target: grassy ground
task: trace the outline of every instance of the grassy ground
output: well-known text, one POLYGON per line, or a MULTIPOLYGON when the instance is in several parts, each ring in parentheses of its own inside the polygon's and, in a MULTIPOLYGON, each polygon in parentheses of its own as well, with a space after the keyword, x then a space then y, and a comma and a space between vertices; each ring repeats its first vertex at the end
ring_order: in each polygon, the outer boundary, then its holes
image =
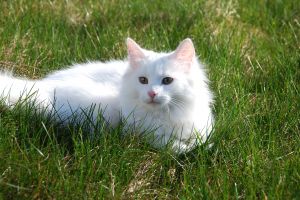
POLYGON ((144 47, 156 50, 173 50, 182 39, 189 37, 193 39, 198 54, 207 65, 212 88, 215 93, 215 106, 216 123, 213 140, 216 145, 210 150, 200 147, 191 153, 180 157, 175 157, 165 151, 157 151, 146 145, 139 139, 131 137, 123 138, 119 136, 119 129, 105 131, 97 141, 82 140, 82 130, 74 127, 69 130, 62 130, 48 119, 36 114, 30 106, 18 106, 10 110, 1 105, 0 110, 0 199, 90 199, 94 198, 119 199, 135 198, 146 199, 154 198, 163 199, 300 199, 300 93, 300 3, 294 0, 254 1, 247 0, 167 1, 113 1, 81 0, 68 1, 17 0, 0 2, 0 68, 13 69, 16 74, 37 78, 75 62, 83 62, 87 60, 103 60, 124 58, 126 54, 124 40, 129 36, 135 39, 144 47))

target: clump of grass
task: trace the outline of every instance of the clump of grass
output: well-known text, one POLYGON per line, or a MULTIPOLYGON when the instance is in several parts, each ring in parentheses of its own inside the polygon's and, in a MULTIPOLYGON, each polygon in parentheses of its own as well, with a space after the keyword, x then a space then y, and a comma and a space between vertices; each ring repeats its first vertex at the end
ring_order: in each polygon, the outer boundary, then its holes
POLYGON ((300 155, 299 116, 300 55, 299 50, 300 20, 299 15, 300 7, 297 1, 261 1, 257 2, 212 0, 206 1, 121 1, 44 1, 31 0, 27 1, 5 1, 0 4, 1 15, 0 22, 0 68, 12 69, 19 75, 36 78, 75 62, 84 62, 88 60, 99 60, 118 59, 126 56, 124 40, 129 35, 147 48, 157 50, 172 50, 183 38, 192 37, 201 60, 207 64, 212 89, 215 94, 214 110, 216 118, 216 122, 212 139, 214 145, 211 149, 201 146, 188 154, 177 157, 166 151, 157 151, 146 144, 139 138, 130 136, 120 137, 121 126, 115 129, 99 127, 96 132, 102 132, 96 140, 84 140, 85 129, 77 125, 63 127, 41 113, 37 113, 30 105, 22 105, 9 109, 1 102, 0 111, 0 198, 7 199, 15 198, 30 199, 49 198, 47 199, 115 198, 150 199, 148 198, 181 199, 244 199, 248 198, 295 199, 300 195, 299 184, 300 155))

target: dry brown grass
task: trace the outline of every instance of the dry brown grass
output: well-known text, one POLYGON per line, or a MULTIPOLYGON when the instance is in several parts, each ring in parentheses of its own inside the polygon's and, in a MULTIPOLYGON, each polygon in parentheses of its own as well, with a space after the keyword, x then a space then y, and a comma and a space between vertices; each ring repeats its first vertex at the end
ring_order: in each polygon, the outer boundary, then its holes
MULTIPOLYGON (((127 187, 123 192, 122 197, 124 199, 150 199, 157 198, 171 199, 175 198, 169 194, 170 190, 164 189, 159 187, 160 177, 156 174, 161 174, 163 170, 163 167, 159 161, 159 157, 156 153, 148 152, 149 153, 142 156, 144 161, 140 163, 135 173, 133 179, 129 183, 127 187)), ((170 182, 177 180, 176 173, 176 168, 172 168, 168 170, 168 177, 170 182)))

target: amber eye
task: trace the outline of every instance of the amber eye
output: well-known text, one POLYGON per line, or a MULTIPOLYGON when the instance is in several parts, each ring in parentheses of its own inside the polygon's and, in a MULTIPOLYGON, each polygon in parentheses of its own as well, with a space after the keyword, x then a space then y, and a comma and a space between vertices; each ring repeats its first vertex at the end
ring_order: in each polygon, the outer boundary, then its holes
POLYGON ((166 77, 162 79, 162 84, 167 85, 173 82, 173 78, 169 77, 166 77))
POLYGON ((139 77, 139 82, 142 84, 148 84, 148 79, 145 77, 139 77))

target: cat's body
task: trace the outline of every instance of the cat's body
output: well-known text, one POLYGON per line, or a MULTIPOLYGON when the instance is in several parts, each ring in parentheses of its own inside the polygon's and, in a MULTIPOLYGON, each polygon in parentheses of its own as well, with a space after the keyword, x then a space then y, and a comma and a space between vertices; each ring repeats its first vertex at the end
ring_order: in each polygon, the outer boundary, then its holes
MULTIPOLYGON (((49 112, 55 110, 57 119, 67 122, 74 114, 79 115, 88 110, 93 104, 101 107, 104 118, 113 126, 117 125, 121 118, 125 119, 128 128, 134 129, 136 133, 152 130, 156 139, 150 143, 157 147, 164 147, 172 139, 173 150, 180 153, 188 151, 198 143, 206 140, 212 129, 213 117, 210 106, 213 97, 206 84, 207 80, 202 66, 197 60, 191 40, 184 40, 174 52, 168 53, 157 53, 141 49, 133 40, 127 39, 128 61, 111 61, 106 63, 96 62, 75 65, 68 69, 55 72, 40 80, 31 80, 16 78, 6 74, 0 74, 0 92, 8 105, 12 105, 22 98, 31 95, 38 107, 47 108, 49 112)), ((94 121, 98 114, 95 109, 93 115, 94 121)))
MULTIPOLYGON (((71 68, 55 72, 40 80, 30 80, 12 77, 5 75, 0 76, 0 90, 8 105, 12 105, 19 101, 21 96, 24 100, 28 95, 32 95, 31 99, 37 101, 35 102, 40 108, 45 108, 50 110, 54 109, 57 114, 59 119, 66 122, 75 114, 79 114, 83 111, 87 111, 94 104, 103 105, 103 110, 104 118, 114 126, 119 122, 120 105, 119 98, 120 83, 122 76, 126 70, 126 66, 125 62, 115 61, 108 63, 94 62, 72 66, 71 68)), ((95 118, 98 114, 95 111, 95 118)))

